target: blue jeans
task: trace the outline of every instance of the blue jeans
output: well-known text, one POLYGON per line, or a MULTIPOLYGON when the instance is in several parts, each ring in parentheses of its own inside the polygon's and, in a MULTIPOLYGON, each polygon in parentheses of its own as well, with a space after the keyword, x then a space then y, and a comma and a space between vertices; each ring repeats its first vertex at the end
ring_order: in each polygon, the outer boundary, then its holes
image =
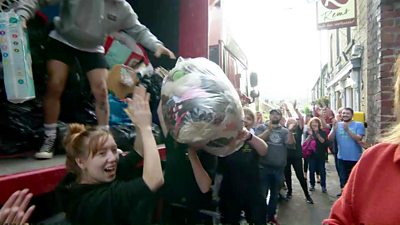
POLYGON ((270 193, 270 197, 266 207, 266 213, 268 220, 269 221, 273 220, 276 213, 279 192, 283 181, 284 175, 284 168, 273 168, 268 167, 260 169, 260 173, 261 185, 263 189, 266 196, 267 196, 269 190, 270 193))
POLYGON ((325 160, 324 158, 320 158, 315 155, 311 155, 308 159, 309 159, 309 168, 310 172, 309 176, 310 182, 311 187, 315 187, 315 175, 316 171, 319 171, 320 173, 321 183, 320 183, 322 188, 326 188, 326 175, 325 160))
POLYGON ((339 179, 340 177, 340 184, 341 188, 344 188, 345 184, 346 184, 352 170, 355 165, 356 165, 357 161, 350 161, 338 159, 339 170, 340 174, 339 179))

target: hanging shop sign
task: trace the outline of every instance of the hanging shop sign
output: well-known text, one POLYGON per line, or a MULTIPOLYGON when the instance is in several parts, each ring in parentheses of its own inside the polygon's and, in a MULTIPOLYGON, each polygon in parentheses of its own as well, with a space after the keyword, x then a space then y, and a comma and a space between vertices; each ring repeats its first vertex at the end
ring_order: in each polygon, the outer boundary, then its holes
POLYGON ((317 22, 318 30, 325 30, 341 28, 346 27, 357 26, 356 5, 356 0, 319 0, 317 3, 317 22))

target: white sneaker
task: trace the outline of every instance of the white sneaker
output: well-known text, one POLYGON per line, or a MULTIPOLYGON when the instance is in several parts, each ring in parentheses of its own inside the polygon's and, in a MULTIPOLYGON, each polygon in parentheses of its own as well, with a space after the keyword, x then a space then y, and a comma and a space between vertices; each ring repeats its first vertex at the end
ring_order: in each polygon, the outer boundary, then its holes
POLYGON ((55 144, 56 136, 45 136, 45 138, 42 146, 40 149, 40 151, 35 154, 35 158, 38 159, 49 159, 53 158, 53 156, 55 148, 55 144))

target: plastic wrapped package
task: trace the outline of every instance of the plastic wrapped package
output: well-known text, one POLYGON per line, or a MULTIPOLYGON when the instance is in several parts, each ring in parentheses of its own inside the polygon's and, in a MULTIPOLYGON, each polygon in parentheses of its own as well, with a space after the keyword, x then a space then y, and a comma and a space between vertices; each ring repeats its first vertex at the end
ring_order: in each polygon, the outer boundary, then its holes
POLYGON ((146 64, 149 64, 149 61, 146 52, 142 46, 137 44, 135 40, 126 33, 121 31, 122 32, 116 32, 109 36, 107 38, 104 45, 105 49, 105 57, 108 63, 111 67, 115 65, 122 64, 134 67, 138 62, 142 61, 146 64))
POLYGON ((164 79, 161 91, 162 110, 164 119, 168 130, 177 142, 204 147, 205 151, 218 156, 226 156, 238 150, 244 144, 237 137, 243 127, 243 112, 239 97, 235 89, 219 66, 205 58, 184 59, 179 58, 175 67, 170 72, 168 76, 164 79))
POLYGON ((35 92, 32 69, 32 62, 28 42, 27 34, 22 27, 21 21, 18 15, 12 11, 7 12, 0 12, 0 43, 4 73, 4 82, 8 101, 15 103, 21 103, 31 99, 35 98, 35 92))

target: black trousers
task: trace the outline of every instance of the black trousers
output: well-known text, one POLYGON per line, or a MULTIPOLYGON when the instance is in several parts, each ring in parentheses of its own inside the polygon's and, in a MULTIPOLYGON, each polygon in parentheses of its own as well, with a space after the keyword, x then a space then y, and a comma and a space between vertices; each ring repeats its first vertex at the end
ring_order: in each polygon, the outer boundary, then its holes
POLYGON ((292 190, 291 169, 292 165, 298 180, 299 181, 305 196, 307 199, 309 196, 309 191, 308 193, 307 183, 303 173, 302 157, 288 157, 287 160, 287 164, 285 168, 285 178, 288 191, 288 193, 292 194, 292 190))
MULTIPOLYGON (((304 162, 303 169, 304 173, 307 173, 309 168, 309 160, 308 158, 304 158, 304 162)), ((318 175, 320 175, 320 172, 318 168, 316 171, 317 176, 318 175)))
POLYGON ((242 209, 245 212, 246 224, 261 225, 266 223, 266 217, 265 219, 266 212, 265 195, 258 193, 253 190, 248 190, 249 192, 245 192, 241 195, 221 196, 219 204, 219 208, 221 215, 221 224, 239 225, 241 218, 241 213, 242 209))
POLYGON ((183 225, 193 225, 197 224, 212 225, 213 223, 213 218, 200 212, 199 209, 192 209, 187 207, 181 206, 177 206, 173 204, 167 203, 165 203, 163 209, 162 215, 161 224, 168 225, 182 224, 183 225))
POLYGON ((343 189, 348 180, 352 170, 355 165, 356 165, 357 161, 350 161, 338 159, 338 162, 340 174, 340 187, 343 189))

